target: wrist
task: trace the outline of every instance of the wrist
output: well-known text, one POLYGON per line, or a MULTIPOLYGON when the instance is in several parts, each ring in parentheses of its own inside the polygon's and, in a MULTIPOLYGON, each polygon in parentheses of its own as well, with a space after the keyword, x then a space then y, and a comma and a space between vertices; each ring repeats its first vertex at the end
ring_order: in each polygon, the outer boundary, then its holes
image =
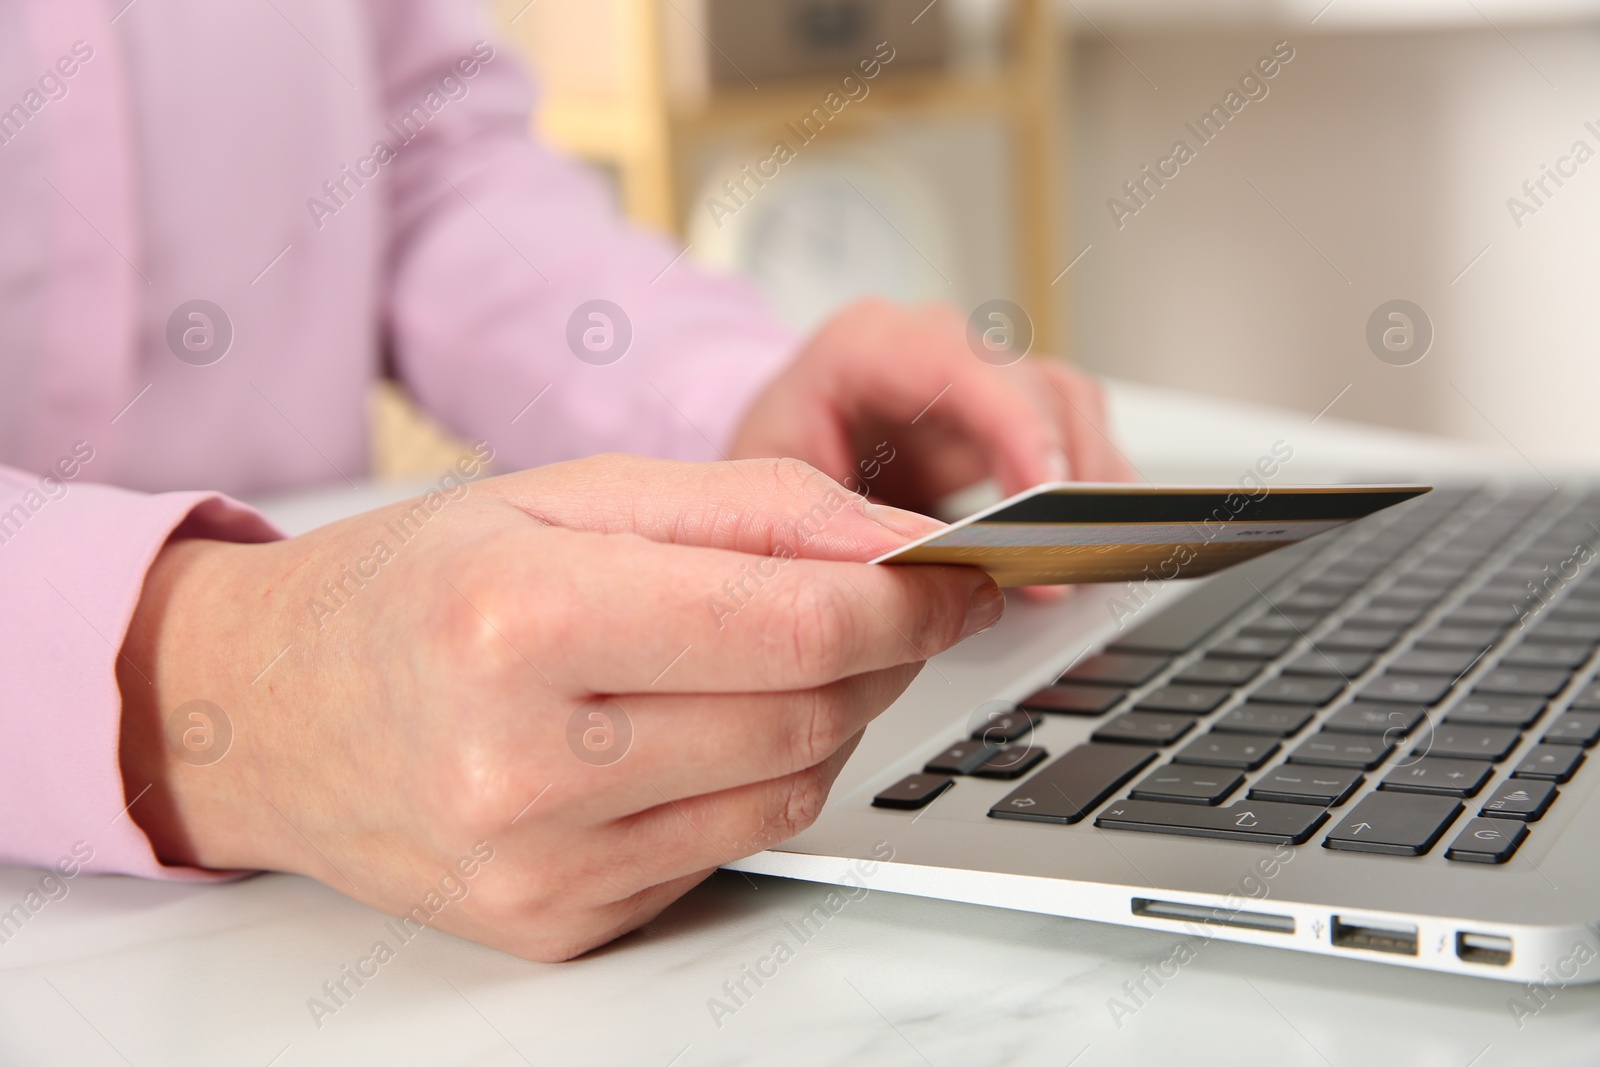
POLYGON ((269 839, 250 824, 260 804, 240 803, 251 788, 239 770, 245 761, 238 734, 249 713, 238 678, 233 666, 248 661, 257 639, 240 625, 239 608, 248 603, 234 587, 237 575, 249 568, 251 553, 262 553, 267 547, 197 539, 172 539, 150 567, 117 661, 117 679, 123 702, 119 755, 129 815, 145 833, 157 858, 166 865, 240 869, 272 865, 260 845, 269 839))

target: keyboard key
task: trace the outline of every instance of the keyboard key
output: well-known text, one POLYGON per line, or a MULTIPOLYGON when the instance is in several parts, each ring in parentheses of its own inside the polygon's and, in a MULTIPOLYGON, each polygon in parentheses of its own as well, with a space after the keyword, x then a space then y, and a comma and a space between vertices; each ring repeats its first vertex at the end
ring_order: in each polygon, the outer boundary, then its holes
POLYGON ((1368 669, 1376 657, 1373 652, 1331 651, 1314 648, 1290 661, 1283 669, 1283 673, 1289 675, 1329 676, 1347 680, 1353 678, 1368 669))
POLYGON ((1531 822, 1540 819, 1560 793, 1553 782, 1513 779, 1502 783, 1488 795, 1480 811, 1480 816, 1521 820, 1531 822))
POLYGON ((1340 606, 1348 596, 1348 592, 1336 592, 1303 589, 1278 601, 1274 607, 1287 614, 1300 613, 1318 615, 1330 613, 1340 606))
POLYGON ((1429 609, 1425 605, 1391 606, 1370 606, 1352 614, 1344 620, 1347 625, 1358 628, 1401 628, 1411 625, 1429 609))
MULTIPOLYGON (((1527 586, 1518 584, 1518 577, 1511 572, 1517 568, 1503 568, 1489 584, 1467 596, 1464 601, 1462 607, 1475 608, 1485 608, 1496 612, 1502 611, 1520 599, 1527 586), (1509 595, 1503 591, 1509 588, 1517 591, 1509 595)), ((1536 564, 1530 573, 1539 574, 1536 564)))
POLYGON ((1423 605, 1428 608, 1438 601, 1448 584, 1397 584, 1372 597, 1371 604, 1378 607, 1423 605))
POLYGON ((1249 702, 1231 710, 1214 723, 1213 731, 1251 733, 1281 737, 1286 737, 1298 732, 1315 716, 1315 710, 1301 706, 1249 702))
POLYGON ((1466 725, 1528 727, 1542 715, 1547 703, 1542 698, 1482 695, 1473 692, 1450 707, 1445 716, 1447 722, 1466 725))
POLYGON ((1393 749, 1393 743, 1385 737, 1352 735, 1324 732, 1319 732, 1300 744, 1289 757, 1289 763, 1341 767, 1369 770, 1382 763, 1393 749))
POLYGON ((1541 744, 1533 747, 1512 772, 1514 778, 1541 780, 1562 783, 1569 781, 1584 760, 1584 751, 1578 746, 1541 744))
POLYGON ((1445 589, 1455 585, 1471 570, 1471 566, 1459 565, 1448 565, 1435 559, 1426 559, 1420 564, 1412 567, 1404 573, 1403 580, 1410 582, 1425 582, 1435 588, 1445 589))
POLYGON ((1418 756, 1432 756, 1496 762, 1505 758, 1521 741, 1521 733, 1514 728, 1496 727, 1462 726, 1446 722, 1435 729, 1412 752, 1418 756))
POLYGON ((1208 655, 1227 658, 1259 659, 1266 660, 1273 659, 1288 649, 1297 639, 1297 635, 1278 636, 1236 636, 1223 641, 1209 650, 1208 655))
POLYGON ((1302 804, 1282 804, 1250 800, 1240 801, 1226 808, 1140 800, 1126 800, 1113 803, 1095 822, 1096 827, 1268 843, 1301 844, 1327 819, 1326 811, 1302 804))
POLYGON ((1427 709, 1419 705, 1368 703, 1357 701, 1338 710, 1323 723, 1323 729, 1330 732, 1387 735, 1393 740, 1403 736, 1416 727, 1427 716, 1427 709))
POLYGON ((975 726, 971 735, 972 740, 983 741, 993 745, 1005 744, 1016 741, 1038 726, 1043 720, 1041 715, 1026 710, 1018 709, 992 715, 988 720, 975 726))
POLYGON ((1458 649, 1412 649, 1403 653, 1387 666, 1387 671, 1404 674, 1418 674, 1459 676, 1477 661, 1481 654, 1477 651, 1458 649))
POLYGON ((894 785, 877 794, 872 801, 873 806, 877 807, 907 810, 921 809, 954 784, 954 778, 933 774, 923 773, 909 775, 894 785))
POLYGON ((1458 649, 1476 652, 1492 646, 1499 640, 1502 632, 1496 628, 1439 625, 1423 633, 1415 642, 1416 647, 1426 649, 1458 649))
POLYGON ((1106 652, 1083 659, 1058 678, 1056 682, 1114 686, 1126 688, 1144 684, 1157 675, 1171 661, 1167 657, 1123 652, 1106 652))
POLYGON ((924 771, 930 774, 947 774, 964 775, 969 774, 999 750, 997 746, 973 740, 964 740, 950 746, 925 764, 924 771))
POLYGON ((1316 707, 1323 706, 1344 690, 1346 683, 1343 678, 1281 677, 1266 680, 1250 693, 1250 698, 1269 703, 1297 704, 1316 707))
POLYGON ((1133 711, 1125 713, 1110 720, 1091 735, 1094 741, 1160 746, 1173 743, 1191 730, 1197 720, 1188 715, 1133 711))
POLYGON ((1222 688, 1201 686, 1167 685, 1148 694, 1135 707, 1139 711, 1174 712, 1202 714, 1215 710, 1230 697, 1232 691, 1222 688))
POLYGON ((1072 824, 1078 822, 1157 757, 1155 753, 1146 749, 1123 745, 1085 744, 1072 749, 1041 769, 989 810, 990 817, 1072 824))
POLYGON ((1248 796, 1253 799, 1292 803, 1313 804, 1329 807, 1340 806, 1365 782, 1364 775, 1354 770, 1284 765, 1266 774, 1250 790, 1248 796))
POLYGON ((1425 757, 1413 763, 1394 768, 1380 783, 1379 788, 1383 790, 1461 797, 1473 797, 1480 791, 1493 773, 1492 765, 1480 762, 1432 757, 1425 757))
POLYGON ((1445 855, 1447 860, 1495 864, 1500 864, 1508 861, 1530 832, 1525 824, 1499 819, 1475 818, 1468 822, 1447 849, 1445 855))
POLYGON ((1240 786, 1244 780, 1242 773, 1173 764, 1169 764, 1153 772, 1137 784, 1130 793, 1134 798, 1211 805, 1217 805, 1240 786))
POLYGON ((1380 652, 1392 647, 1400 638, 1401 630, 1392 628, 1354 627, 1342 627, 1314 640, 1315 647, 1327 651, 1357 651, 1380 652))
POLYGON ((1224 732, 1207 734, 1192 741, 1174 756, 1174 762, 1251 770, 1261 766, 1279 750, 1279 741, 1269 737, 1224 732))
POLYGON ((1581 710, 1600 710, 1600 682, 1592 682, 1583 686, 1574 697, 1571 702, 1571 708, 1581 710))
POLYGON ((1126 651, 1175 655, 1188 651, 1206 640, 1244 608, 1260 603, 1260 592, 1246 579, 1247 573, 1220 576, 1192 594, 1141 621, 1129 632, 1120 637, 1109 649, 1114 652, 1126 651))
POLYGON ((1368 794, 1326 837, 1324 845, 1328 849, 1402 856, 1419 856, 1428 852, 1444 833, 1463 808, 1462 802, 1454 798, 1381 791, 1368 794))
POLYGON ((998 779, 1013 779, 1021 777, 1045 758, 1047 754, 1045 750, 1031 745, 1014 745, 995 752, 980 765, 970 772, 975 777, 998 779))
POLYGON ((1223 685, 1228 686, 1241 685, 1254 679, 1263 669, 1265 665, 1262 661, 1206 658, 1192 664, 1177 675, 1173 681, 1182 684, 1223 685))
POLYGON ((1321 617, 1317 615, 1308 615, 1286 614, 1276 611, 1270 611, 1241 627, 1238 632, 1242 636, 1289 636, 1298 637, 1317 625, 1321 617))
POLYGON ((1120 702, 1125 695, 1123 691, 1092 686, 1070 685, 1053 685, 1039 691, 1019 702, 1019 707, 1026 710, 1049 713, 1095 716, 1103 714, 1120 702))
POLYGON ((1497 668, 1478 678, 1474 684, 1474 692, 1550 697, 1564 688, 1570 679, 1570 673, 1566 671, 1515 668, 1497 668))
POLYGON ((1600 604, 1587 600, 1567 599, 1546 610, 1548 615, 1553 620, 1587 622, 1600 621, 1600 604))
POLYGON ((1357 692, 1358 697, 1366 700, 1431 705, 1438 702, 1451 687, 1454 679, 1447 676, 1399 675, 1385 672, 1364 683, 1357 692))
POLYGON ((1316 577, 1305 581, 1299 588, 1303 591, 1312 591, 1347 596, 1366 584, 1372 575, 1368 573, 1357 575, 1342 574, 1331 569, 1316 577))
POLYGON ((1545 743, 1578 745, 1585 748, 1594 746, 1600 738, 1600 713, 1586 712, 1568 712, 1555 720, 1540 740, 1545 743))
POLYGON ((1542 619, 1527 630, 1524 641, 1535 643, 1556 643, 1567 642, 1592 646, 1600 642, 1600 622, 1569 620, 1546 620, 1542 619))
POLYGON ((1577 645, 1533 643, 1518 646, 1500 660, 1500 666, 1517 667, 1545 667, 1571 670, 1583 665, 1592 654, 1593 650, 1589 645, 1577 645))
POLYGON ((1503 630, 1517 621, 1519 614, 1513 605, 1506 603, 1497 605, 1493 604, 1470 604, 1462 605, 1450 610, 1441 620, 1444 624, 1455 626, 1497 626, 1503 630))

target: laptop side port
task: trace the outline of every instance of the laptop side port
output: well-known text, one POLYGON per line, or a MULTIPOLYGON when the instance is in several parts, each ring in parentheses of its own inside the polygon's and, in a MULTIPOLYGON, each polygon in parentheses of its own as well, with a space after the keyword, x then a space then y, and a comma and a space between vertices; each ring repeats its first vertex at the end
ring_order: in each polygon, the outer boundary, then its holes
POLYGON ((1294 934, 1296 927, 1294 916, 1231 909, 1221 906, 1211 906, 1141 898, 1133 898, 1132 903, 1133 915, 1176 921, 1227 926, 1277 933, 1294 934))
POLYGON ((1331 918, 1331 939, 1334 946, 1339 947, 1413 956, 1418 955, 1418 927, 1414 924, 1365 919, 1355 922, 1334 914, 1331 918))
POLYGON ((1455 938, 1456 956, 1464 962, 1501 967, 1509 966, 1512 960, 1514 944, 1512 938, 1504 936, 1458 931, 1455 938))

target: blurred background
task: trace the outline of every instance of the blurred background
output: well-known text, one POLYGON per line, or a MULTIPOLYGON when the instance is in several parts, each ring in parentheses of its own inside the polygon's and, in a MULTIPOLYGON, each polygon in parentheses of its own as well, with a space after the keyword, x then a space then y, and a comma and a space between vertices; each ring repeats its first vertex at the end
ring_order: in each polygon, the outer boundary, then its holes
MULTIPOLYGON (((753 276, 783 317, 802 329, 864 293, 951 301, 967 312, 993 298, 1012 300, 1033 320, 1036 346, 1110 377, 1484 443, 1556 464, 1599 462, 1600 355, 1593 316, 1600 285, 1600 0, 651 0, 492 0, 507 37, 535 68, 542 90, 538 132, 604 173, 628 215, 674 233, 690 258, 753 276), (1368 340, 1368 317, 1395 298, 1418 305, 1435 333, 1424 359, 1400 367, 1377 358, 1368 340), (1172 160, 1178 140, 1194 153, 1185 163, 1172 160)), ((404 474, 443 442, 391 395, 379 403, 380 470, 404 474)))

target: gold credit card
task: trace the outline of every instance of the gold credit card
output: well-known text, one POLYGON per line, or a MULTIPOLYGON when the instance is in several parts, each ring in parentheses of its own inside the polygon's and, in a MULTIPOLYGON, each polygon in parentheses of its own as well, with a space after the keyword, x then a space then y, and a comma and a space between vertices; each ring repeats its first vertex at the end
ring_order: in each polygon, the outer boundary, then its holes
POLYGON ((1432 490, 1422 485, 1301 485, 1249 490, 1236 486, 1178 486, 1162 487, 1082 483, 1053 483, 1037 486, 879 558, 873 563, 969 565, 982 568, 1002 586, 1116 582, 1200 577, 1331 530, 1432 490))

